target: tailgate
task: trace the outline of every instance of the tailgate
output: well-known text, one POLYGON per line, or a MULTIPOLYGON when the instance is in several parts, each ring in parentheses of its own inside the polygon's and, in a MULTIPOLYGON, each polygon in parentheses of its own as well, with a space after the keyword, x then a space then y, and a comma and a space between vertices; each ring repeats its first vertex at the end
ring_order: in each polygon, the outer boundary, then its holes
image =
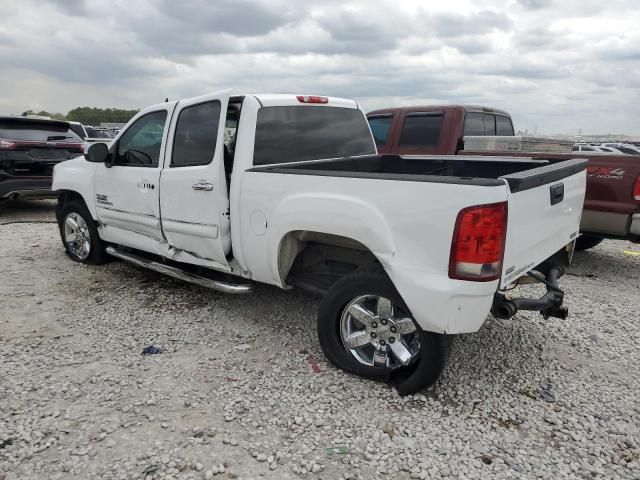
POLYGON ((507 234, 501 282, 502 289, 548 258, 574 240, 578 234, 586 187, 586 174, 585 170, 588 160, 574 159, 500 177, 507 182, 509 189, 507 234))

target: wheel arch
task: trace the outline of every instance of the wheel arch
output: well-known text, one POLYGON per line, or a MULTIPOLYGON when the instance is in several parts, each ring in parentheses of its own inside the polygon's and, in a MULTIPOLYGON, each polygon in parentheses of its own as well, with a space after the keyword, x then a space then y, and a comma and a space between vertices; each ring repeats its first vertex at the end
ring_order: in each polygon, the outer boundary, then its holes
POLYGON ((57 202, 57 211, 58 217, 61 212, 65 204, 71 201, 77 201, 82 203, 87 209, 90 213, 94 221, 97 221, 97 216, 95 210, 91 206, 86 200, 82 194, 75 190, 69 189, 60 189, 56 191, 58 192, 57 202))
POLYGON ((308 282, 313 277, 323 276, 331 282, 325 284, 326 288, 305 288, 317 292, 324 291, 334 282, 342 276, 353 271, 367 268, 384 270, 382 262, 373 250, 360 241, 347 236, 340 235, 314 230, 291 230, 281 237, 279 244, 277 259, 277 270, 279 278, 283 285, 295 285, 302 288, 309 287, 308 282))

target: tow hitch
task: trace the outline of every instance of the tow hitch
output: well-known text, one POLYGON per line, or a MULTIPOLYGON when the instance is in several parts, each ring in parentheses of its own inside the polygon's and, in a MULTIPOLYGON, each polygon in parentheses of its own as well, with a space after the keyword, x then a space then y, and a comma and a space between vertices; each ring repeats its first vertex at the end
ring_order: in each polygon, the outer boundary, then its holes
POLYGON ((565 272, 564 266, 554 262, 548 265, 542 264, 540 270, 546 270, 546 275, 536 270, 529 271, 528 275, 546 286, 547 293, 539 298, 507 298, 503 292, 496 292, 491 309, 492 314, 497 318, 506 319, 513 317, 520 310, 538 311, 546 319, 550 317, 554 317, 562 319, 566 319, 568 315, 568 308, 563 306, 564 292, 558 285, 558 280, 565 272))

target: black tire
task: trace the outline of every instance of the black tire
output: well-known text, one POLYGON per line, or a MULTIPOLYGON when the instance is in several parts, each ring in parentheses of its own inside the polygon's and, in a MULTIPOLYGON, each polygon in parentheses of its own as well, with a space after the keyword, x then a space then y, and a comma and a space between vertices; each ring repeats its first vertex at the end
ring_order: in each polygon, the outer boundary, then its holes
POLYGON ((400 295, 386 274, 381 271, 359 271, 346 275, 333 284, 321 302, 318 318, 317 328, 320 345, 328 360, 339 368, 359 376, 366 378, 388 381, 397 384, 399 380, 408 378, 416 368, 420 368, 422 380, 419 388, 425 388, 436 381, 445 367, 450 347, 449 336, 424 331, 420 331, 420 356, 412 365, 393 370, 388 367, 369 366, 359 362, 343 344, 340 334, 340 320, 344 309, 355 297, 370 294, 388 298, 394 304, 400 306, 405 312, 410 312, 400 295))
POLYGON ((600 244, 603 240, 603 238, 584 234, 577 238, 575 247, 577 251, 582 251, 590 249, 600 244))
POLYGON ((106 263, 109 259, 106 249, 106 245, 99 236, 96 224, 92 216, 83 202, 76 200, 71 200, 64 203, 59 220, 59 230, 61 239, 67 255, 73 260, 81 263, 93 265, 98 265, 106 263), (89 255, 84 259, 77 256, 69 246, 65 238, 64 224, 69 214, 74 213, 82 217, 88 228, 90 243, 89 255))

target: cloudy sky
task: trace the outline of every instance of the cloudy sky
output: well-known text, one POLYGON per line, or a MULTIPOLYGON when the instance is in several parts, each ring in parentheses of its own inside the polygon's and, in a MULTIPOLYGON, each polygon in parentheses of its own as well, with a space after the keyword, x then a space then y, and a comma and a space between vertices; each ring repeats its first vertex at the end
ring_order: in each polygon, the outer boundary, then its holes
POLYGON ((27 109, 65 112, 77 106, 138 108, 170 98, 183 98, 231 86, 237 92, 283 92, 336 95, 357 98, 366 109, 421 103, 477 103, 510 110, 518 128, 547 133, 622 133, 640 135, 640 7, 637 0, 455 0, 440 1, 373 0, 0 0, 0 113, 18 113, 27 109))

